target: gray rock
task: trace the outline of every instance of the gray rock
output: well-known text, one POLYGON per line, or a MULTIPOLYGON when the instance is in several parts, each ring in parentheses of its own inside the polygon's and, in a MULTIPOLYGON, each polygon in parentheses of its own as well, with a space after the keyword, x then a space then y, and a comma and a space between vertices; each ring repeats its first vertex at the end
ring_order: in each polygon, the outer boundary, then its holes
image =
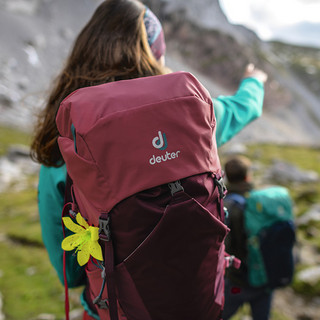
POLYGON ((239 154, 244 155, 246 154, 248 150, 246 145, 241 143, 232 143, 232 142, 227 144, 221 148, 222 153, 228 156, 235 155, 239 154))
POLYGON ((320 204, 315 204, 304 214, 296 219, 296 224, 299 225, 305 225, 312 221, 320 221, 320 204))
POLYGON ((316 246, 309 245, 303 244, 300 242, 298 242, 294 249, 297 262, 301 265, 307 265, 311 266, 320 265, 320 257, 317 250, 316 246))
POLYGON ((81 308, 77 309, 75 309, 71 311, 70 310, 69 318, 70 316, 70 320, 82 320, 83 316, 83 309, 81 308))
POLYGON ((303 282, 307 283, 311 285, 315 285, 319 280, 320 282, 320 266, 315 266, 303 270, 297 273, 297 275, 296 275, 298 279, 299 280, 303 282))
POLYGON ((47 313, 43 313, 43 314, 38 315, 36 319, 37 320, 54 320, 56 319, 55 315, 47 313))
POLYGON ((38 173, 40 167, 37 163, 33 162, 29 156, 29 148, 24 146, 12 146, 9 149, 8 155, 0 158, 0 192, 6 191, 9 187, 15 185, 14 190, 20 190, 24 189, 27 185, 27 177, 38 173))
POLYGON ((8 150, 7 154, 7 158, 12 162, 19 161, 19 159, 30 159, 30 148, 24 145, 11 145, 8 150))
POLYGON ((0 93, 0 105, 4 107, 11 108, 13 105, 13 100, 7 95, 2 93, 1 95, 0 93))
POLYGON ((316 182, 319 180, 319 176, 316 172, 312 171, 304 171, 300 169, 292 164, 279 160, 274 160, 273 165, 266 171, 264 179, 279 183, 297 182, 298 183, 316 182))
POLYGON ((6 9, 11 12, 27 15, 31 16, 35 14, 39 6, 40 2, 40 0, 12 0, 8 1, 9 0, 5 1, 6 9))

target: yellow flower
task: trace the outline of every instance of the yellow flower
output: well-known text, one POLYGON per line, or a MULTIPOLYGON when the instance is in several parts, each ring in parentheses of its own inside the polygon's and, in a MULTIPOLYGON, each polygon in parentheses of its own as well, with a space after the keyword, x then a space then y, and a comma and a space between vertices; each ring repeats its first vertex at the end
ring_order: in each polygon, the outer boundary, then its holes
POLYGON ((62 218, 65 226, 74 233, 74 234, 67 237, 63 240, 61 245, 62 249, 66 251, 70 251, 76 249, 77 256, 77 260, 80 266, 82 266, 86 264, 91 256, 98 260, 103 261, 103 259, 101 247, 98 242, 99 238, 99 228, 90 226, 88 224, 79 212, 76 216, 76 220, 78 224, 74 223, 71 218, 67 217, 62 218))

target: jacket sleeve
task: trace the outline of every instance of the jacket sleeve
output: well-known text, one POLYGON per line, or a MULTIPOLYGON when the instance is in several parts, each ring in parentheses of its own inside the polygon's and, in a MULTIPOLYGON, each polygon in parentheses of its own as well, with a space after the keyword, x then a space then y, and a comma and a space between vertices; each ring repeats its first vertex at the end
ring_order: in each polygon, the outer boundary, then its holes
MULTIPOLYGON (((38 196, 38 204, 43 242, 48 252, 50 260, 57 273, 62 284, 64 284, 63 269, 63 251, 61 247, 61 243, 63 239, 63 232, 61 218, 62 209, 64 204, 64 199, 66 175, 66 167, 64 166, 57 168, 41 166, 39 179, 38 196)), ((66 252, 66 271, 68 286, 73 287, 79 286, 85 284, 85 272, 84 267, 80 267, 75 256, 74 257, 73 252, 66 252)), ((66 235, 68 235, 68 230, 66 230, 66 235)))
POLYGON ((220 96, 214 99, 213 102, 217 125, 216 132, 216 138, 218 147, 224 144, 232 138, 248 124, 256 118, 261 116, 262 112, 264 95, 264 84, 255 78, 244 78, 241 82, 235 95, 231 96, 220 96))

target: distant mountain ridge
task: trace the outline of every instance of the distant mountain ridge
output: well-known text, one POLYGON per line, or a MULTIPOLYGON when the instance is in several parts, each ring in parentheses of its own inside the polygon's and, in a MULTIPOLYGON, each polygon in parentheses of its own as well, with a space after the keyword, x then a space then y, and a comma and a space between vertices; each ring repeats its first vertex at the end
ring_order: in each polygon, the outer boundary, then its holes
MULTIPOLYGON (((266 86, 264 116, 244 130, 236 139, 246 142, 272 142, 320 145, 320 74, 319 51, 295 46, 289 46, 279 43, 264 43, 250 30, 244 27, 230 24, 221 9, 218 0, 149 0, 144 2, 160 17, 165 30, 167 45, 167 63, 174 70, 189 70, 205 82, 213 96, 233 93, 236 88, 246 64, 252 62, 267 71, 270 79, 266 86)), ((68 53, 76 35, 85 24, 101 0, 0 0, 0 39, 1 43, 0 62, 0 122, 31 130, 34 117, 45 98, 49 84, 56 75, 68 53)))
POLYGON ((263 117, 251 125, 239 135, 238 140, 253 142, 257 141, 296 144, 320 145, 320 75, 319 50, 315 49, 288 45, 277 42, 262 42, 254 32, 242 26, 230 24, 222 11, 218 0, 190 0, 186 2, 182 0, 159 1, 149 0, 146 4, 160 15, 166 31, 168 47, 168 54, 175 53, 190 67, 205 75, 224 87, 230 93, 234 92, 240 79, 245 66, 248 62, 252 62, 267 72, 270 78, 266 86, 265 104, 263 117))
POLYGON ((286 39, 287 42, 296 45, 304 46, 309 47, 314 47, 320 49, 320 23, 315 23, 304 21, 297 23, 293 26, 286 26, 282 27, 277 30, 277 35, 276 39, 279 41, 286 39))

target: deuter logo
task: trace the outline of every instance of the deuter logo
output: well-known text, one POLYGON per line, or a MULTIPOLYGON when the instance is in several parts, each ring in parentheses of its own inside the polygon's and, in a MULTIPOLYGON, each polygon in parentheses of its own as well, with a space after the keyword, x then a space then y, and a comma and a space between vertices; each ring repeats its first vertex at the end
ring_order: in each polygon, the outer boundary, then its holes
POLYGON ((178 158, 179 156, 180 151, 173 152, 169 153, 168 151, 164 154, 166 155, 157 156, 153 155, 149 160, 149 162, 151 165, 155 165, 153 164, 164 162, 168 160, 172 160, 178 158))
POLYGON ((152 141, 152 145, 157 149, 161 150, 165 150, 167 147, 167 141, 165 133, 162 134, 161 131, 158 131, 158 136, 154 137, 152 141))
MULTIPOLYGON (((180 151, 172 152, 170 152, 166 151, 165 154, 159 155, 153 155, 149 160, 150 165, 154 165, 158 163, 164 162, 168 160, 173 160, 178 158, 179 156, 180 151)), ((152 143, 153 147, 159 150, 165 150, 168 146, 168 145, 165 133, 163 133, 160 131, 158 131, 158 136, 157 136, 152 139, 152 143)))

